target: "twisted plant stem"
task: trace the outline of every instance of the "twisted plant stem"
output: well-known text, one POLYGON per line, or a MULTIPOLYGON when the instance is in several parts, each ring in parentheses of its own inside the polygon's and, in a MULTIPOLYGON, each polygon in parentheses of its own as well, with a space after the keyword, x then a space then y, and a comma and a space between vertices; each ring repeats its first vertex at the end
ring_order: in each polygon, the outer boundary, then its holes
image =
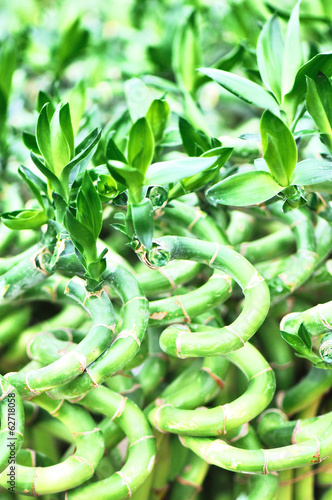
POLYGON ((153 265, 160 266, 164 265, 170 260, 176 258, 198 261, 207 264, 211 267, 221 270, 236 280, 241 287, 245 296, 245 301, 240 315, 231 325, 215 330, 209 330, 192 333, 186 325, 175 325, 167 328, 163 333, 160 339, 160 345, 167 354, 180 357, 207 356, 220 355, 240 348, 251 338, 263 322, 267 314, 269 306, 269 293, 268 288, 264 280, 250 263, 239 254, 227 246, 186 238, 168 236, 160 239, 158 245, 150 251, 148 258, 153 265))

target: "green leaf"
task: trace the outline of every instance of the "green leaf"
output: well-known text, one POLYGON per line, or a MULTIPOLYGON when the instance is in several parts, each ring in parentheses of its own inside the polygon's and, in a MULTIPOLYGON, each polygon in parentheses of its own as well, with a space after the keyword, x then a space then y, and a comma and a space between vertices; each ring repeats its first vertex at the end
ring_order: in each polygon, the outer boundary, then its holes
POLYGON ((297 150, 295 141, 291 132, 282 120, 268 110, 263 113, 261 120, 260 127, 262 141, 263 155, 271 173, 280 185, 285 186, 289 184, 291 176, 296 165, 297 159, 297 150))
POLYGON ((201 65, 201 49, 197 19, 197 12, 193 11, 185 21, 179 28, 174 40, 173 48, 172 52, 173 56, 172 63, 172 67, 179 84, 189 92, 194 90, 197 78, 196 73, 196 69, 201 65))
POLYGON ((115 197, 119 194, 119 190, 116 182, 113 178, 112 176, 108 175, 101 174, 98 178, 97 185, 97 191, 102 198, 102 202, 104 198, 106 202, 107 201, 114 198, 115 197))
POLYGON ((304 343, 309 350, 313 349, 312 348, 312 341, 311 336, 308 331, 303 322, 301 324, 298 331, 298 335, 300 338, 304 343))
POLYGON ((292 11, 287 27, 282 68, 282 95, 284 96, 292 90, 297 72, 303 63, 303 57, 302 46, 300 37, 299 14, 300 1, 297 3, 292 11))
POLYGON ((297 72, 293 88, 291 90, 284 98, 284 105, 287 110, 290 117, 290 122, 296 114, 297 107, 304 97, 306 90, 306 75, 314 80, 320 71, 328 77, 332 77, 332 51, 328 52, 318 54, 302 66, 297 72))
POLYGON ((54 104, 53 98, 47 93, 43 91, 40 90, 38 94, 36 106, 36 110, 40 113, 45 104, 49 103, 49 106, 47 107, 48 117, 49 121, 50 121, 55 111, 56 107, 54 104))
POLYGON ((56 176, 46 167, 40 158, 31 151, 30 156, 32 160, 35 165, 41 172, 51 183, 55 191, 59 194, 64 197, 66 197, 66 195, 62 186, 60 182, 56 176))
POLYGON ((75 153, 74 148, 74 134, 72 124, 70 111, 69 104, 65 103, 60 107, 59 114, 59 121, 61 129, 67 141, 69 147, 70 153, 70 158, 73 158, 75 153))
POLYGON ((156 143, 160 142, 163 136, 166 127, 170 112, 170 108, 168 104, 165 99, 155 99, 151 104, 147 113, 146 118, 149 123, 156 143))
POLYGON ((65 200, 64 200, 62 196, 55 192, 53 192, 52 195, 53 201, 54 199, 54 204, 56 212, 56 220, 61 224, 63 224, 64 218, 67 208, 67 204, 65 200))
POLYGON ((281 86, 282 62, 284 51, 284 44, 279 21, 277 17, 275 15, 267 21, 262 30, 258 40, 257 49, 257 61, 261 77, 263 82, 276 96, 279 102, 281 101, 281 86))
POLYGON ((324 74, 319 73, 316 78, 316 82, 309 77, 307 77, 307 92, 306 101, 307 109, 317 126, 322 135, 322 139, 331 152, 332 150, 332 85, 329 79, 324 74))
POLYGON ((19 174, 27 184, 32 192, 35 196, 40 206, 44 209, 44 203, 41 192, 47 193, 47 186, 45 182, 37 176, 24 166, 20 166, 18 169, 19 174))
POLYGON ((88 262, 94 262, 97 260, 96 255, 96 243, 95 238, 92 232, 84 225, 75 218, 68 208, 66 211, 64 222, 66 228, 74 245, 77 249, 88 262))
POLYGON ((142 117, 134 123, 130 130, 128 146, 128 160, 129 164, 144 175, 153 158, 154 152, 154 137, 150 126, 146 118, 142 117))
POLYGON ((106 151, 106 161, 109 161, 114 160, 119 161, 123 163, 127 163, 127 160, 123 154, 117 146, 112 138, 113 137, 109 137, 107 144, 106 151))
POLYGON ((152 245, 153 229, 153 209, 152 204, 150 199, 144 198, 140 203, 131 205, 131 214, 133 222, 135 232, 139 240, 147 249, 151 249, 152 245))
POLYGON ((35 135, 25 131, 23 131, 22 135, 22 139, 24 144, 28 149, 33 151, 35 154, 40 155, 41 155, 40 150, 39 150, 35 135))
POLYGON ((44 210, 38 210, 33 209, 29 210, 19 210, 10 212, 6 212, 1 215, 2 222, 9 228, 15 230, 22 230, 35 229, 40 227, 45 224, 48 220, 48 216, 44 210))
POLYGON ((215 157, 203 158, 182 158, 174 160, 160 162, 150 165, 146 173, 144 184, 147 185, 165 185, 171 183, 175 183, 182 179, 196 174, 212 166, 217 161, 218 157, 214 156, 215 157))
POLYGON ((315 191, 323 193, 332 194, 332 163, 321 160, 309 159, 298 163, 291 178, 291 184, 294 185, 304 186, 308 191, 315 191))
POLYGON ((279 106, 276 100, 269 92, 259 85, 237 75, 224 71, 211 68, 201 68, 198 70, 205 74, 215 81, 227 90, 246 102, 264 109, 268 109, 277 114, 279 114, 279 106))
POLYGON ((73 183, 78 172, 84 170, 89 161, 94 149, 98 143, 100 139, 101 135, 101 131, 96 128, 90 133, 85 138, 75 149, 76 156, 64 167, 61 173, 60 177, 62 184, 67 186, 73 183), (69 175, 70 177, 70 183, 69 180, 69 175))
POLYGON ((203 153, 211 148, 210 142, 208 137, 203 131, 195 129, 188 121, 181 117, 179 119, 179 129, 184 149, 188 156, 199 156, 203 153))
POLYGON ((305 343, 297 334, 284 331, 280 331, 281 335, 284 340, 296 350, 300 352, 301 353, 307 352, 307 347, 305 343))
POLYGON ((49 126, 50 136, 51 154, 52 160, 51 167, 54 174, 59 177, 64 167, 70 162, 71 158, 71 147, 64 132, 62 128, 62 121, 60 117, 62 113, 62 102, 57 107, 50 122, 49 126))
POLYGON ((247 206, 264 202, 279 193, 284 188, 276 183, 270 173, 263 171, 249 171, 230 176, 216 184, 207 190, 206 197, 215 203, 236 206, 247 206))
POLYGON ((139 191, 143 187, 144 183, 144 176, 138 171, 137 171, 125 164, 119 162, 113 161, 108 164, 108 168, 111 174, 117 182, 121 183, 127 188, 133 191, 139 191))
POLYGON ((76 215, 77 220, 90 230, 96 240, 99 236, 102 226, 102 205, 98 194, 88 172, 85 170, 83 177, 82 183, 78 193, 76 215))
POLYGON ((43 107, 40 113, 37 121, 36 130, 36 139, 39 150, 44 158, 46 163, 46 167, 53 172, 53 161, 52 154, 51 137, 48 113, 47 111, 50 104, 46 103, 43 107))
POLYGON ((9 99, 12 83, 12 79, 16 66, 17 53, 14 40, 10 37, 6 37, 1 41, 0 48, 0 73, 1 77, 0 82, 0 87, 4 102, 7 104, 9 99))

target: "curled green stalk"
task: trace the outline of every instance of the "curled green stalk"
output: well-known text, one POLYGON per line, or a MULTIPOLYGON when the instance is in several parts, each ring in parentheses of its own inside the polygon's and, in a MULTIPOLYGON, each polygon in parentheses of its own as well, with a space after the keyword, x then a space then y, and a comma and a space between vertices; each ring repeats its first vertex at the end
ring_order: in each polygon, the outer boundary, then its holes
POLYGON ((82 374, 74 380, 52 390, 51 395, 56 398, 76 399, 81 397, 89 391, 95 388, 113 374, 125 368, 128 363, 134 358, 140 348, 147 326, 149 313, 147 300, 143 294, 136 280, 129 271, 119 265, 115 265, 109 268, 104 276, 104 286, 109 286, 118 294, 123 304, 123 319, 121 330, 115 337, 111 344, 96 360, 92 362, 82 374))
POLYGON ((287 416, 277 409, 270 409, 263 413, 259 421, 258 432, 260 438, 268 447, 286 446, 292 444, 302 442, 313 436, 317 436, 326 430, 330 426, 332 413, 331 412, 319 416, 294 420, 288 420, 287 416))
POLYGON ((280 392, 278 396, 278 402, 281 410, 290 415, 302 410, 312 404, 319 396, 324 394, 331 387, 332 381, 332 371, 320 369, 313 366, 309 371, 306 376, 301 379, 298 383, 284 392, 280 392))
POLYGON ((291 253, 294 248, 294 236, 291 230, 288 227, 253 241, 246 241, 241 243, 236 249, 247 259, 252 263, 264 261, 272 259, 291 253))
POLYGON ((215 271, 206 283, 200 287, 183 295, 178 295, 168 298, 150 302, 150 319, 149 324, 152 326, 160 326, 168 324, 184 322, 189 324, 194 317, 201 314, 207 310, 211 310, 214 306, 227 300, 231 294, 232 290, 232 280, 228 275, 215 271))
POLYGON ((176 408, 171 404, 160 399, 156 400, 154 409, 149 412, 149 420, 157 429, 166 432, 178 433, 182 435, 201 436, 215 436, 224 434, 248 422, 258 415, 268 405, 272 398, 275 390, 275 381, 273 371, 260 353, 248 343, 244 347, 234 352, 226 354, 226 358, 237 365, 246 376, 249 382, 248 387, 244 394, 232 402, 210 409, 185 410, 176 408))
POLYGON ((286 469, 306 466, 315 464, 320 462, 330 455, 332 448, 332 423, 322 432, 313 438, 310 437, 303 442, 287 446, 270 449, 250 450, 244 450, 236 448, 219 439, 215 440, 207 438, 199 438, 188 436, 180 436, 181 442, 209 463, 231 471, 246 473, 267 474, 286 469))
POLYGON ((196 277, 202 265, 194 262, 174 261, 165 269, 159 269, 155 270, 149 269, 144 273, 136 275, 136 277, 141 287, 144 294, 148 297, 154 297, 159 294, 176 290, 178 287, 187 283, 196 277))
POLYGON ((244 306, 238 318, 230 325, 220 329, 201 331, 194 333, 185 325, 174 325, 167 328, 163 333, 160 340, 162 349, 169 355, 183 357, 220 355, 242 347, 254 334, 262 324, 267 314, 269 306, 269 293, 267 285, 264 280, 250 263, 238 253, 226 246, 185 238, 168 236, 161 238, 153 249, 149 253, 148 259, 155 266, 163 266, 170 260, 176 258, 193 260, 204 263, 212 267, 223 271, 236 280, 241 287, 245 296, 244 306))
POLYGON ((113 421, 118 424, 129 439, 129 450, 126 462, 123 468, 104 480, 83 486, 75 490, 69 491, 67 495, 68 500, 76 500, 85 499, 90 496, 103 500, 124 500, 131 497, 132 493, 141 485, 150 473, 154 465, 156 449, 155 440, 150 427, 144 415, 136 405, 126 398, 104 387, 100 387, 94 391, 89 392, 80 402, 84 406, 108 416, 113 421))
POLYGON ((95 293, 91 293, 86 290, 85 282, 79 278, 73 278, 68 284, 67 293, 84 307, 90 313, 92 320, 92 326, 88 335, 78 344, 76 348, 63 355, 60 359, 45 367, 22 374, 9 374, 7 377, 17 388, 22 395, 29 396, 33 396, 49 390, 68 382, 76 377, 87 369, 88 365, 97 358, 109 345, 112 339, 115 328, 113 309, 106 293, 103 289, 95 293))
POLYGON ((228 226, 226 230, 227 237, 229 241, 232 245, 237 245, 245 241, 249 240, 253 236, 255 229, 255 219, 250 215, 240 211, 234 210, 230 212, 230 221, 228 226))
POLYGON ((16 456, 23 442, 24 422, 24 410, 22 401, 16 388, 9 383, 0 375, 0 472, 1 472, 15 464, 16 456))
MULTIPOLYGON (((19 493, 29 494, 35 496, 64 491, 69 488, 73 488, 83 483, 93 476, 94 471, 101 459, 104 451, 104 443, 102 433, 86 410, 63 401, 53 400, 43 394, 33 399, 36 403, 66 425, 73 435, 76 447, 75 453, 62 462, 58 464, 48 467, 29 467, 16 465, 15 491, 19 493)), ((5 470, 0 476, 0 484, 5 487, 7 479, 5 470)))

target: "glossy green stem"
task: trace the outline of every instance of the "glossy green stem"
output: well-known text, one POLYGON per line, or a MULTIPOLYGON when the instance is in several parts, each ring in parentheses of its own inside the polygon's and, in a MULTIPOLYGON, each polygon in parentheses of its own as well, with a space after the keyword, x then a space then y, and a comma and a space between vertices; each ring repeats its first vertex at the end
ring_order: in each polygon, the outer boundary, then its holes
POLYGON ((267 315, 269 304, 269 293, 268 288, 264 280, 249 262, 232 249, 226 246, 185 238, 168 236, 160 239, 157 247, 151 250, 148 257, 151 263, 157 266, 160 262, 164 264, 173 258, 189 259, 208 264, 209 266, 220 270, 226 273, 236 280, 241 287, 245 296, 244 306, 239 316, 231 325, 215 330, 209 330, 192 333, 188 327, 183 325, 176 325, 168 327, 163 333, 160 340, 161 348, 169 355, 181 357, 203 356, 210 355, 210 356, 223 354, 239 348, 245 344, 259 328, 267 315))

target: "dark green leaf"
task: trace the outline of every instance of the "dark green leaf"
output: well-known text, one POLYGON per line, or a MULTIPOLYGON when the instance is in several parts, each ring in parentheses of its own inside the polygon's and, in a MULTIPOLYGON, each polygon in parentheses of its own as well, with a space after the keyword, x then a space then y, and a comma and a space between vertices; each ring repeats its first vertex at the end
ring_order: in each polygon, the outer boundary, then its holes
POLYGON ((151 249, 152 245, 153 231, 153 209, 152 204, 150 199, 145 198, 141 203, 131 205, 131 213, 135 232, 139 240, 147 249, 151 249))
POLYGON ((276 183, 270 173, 263 171, 250 171, 230 176, 216 184, 207 190, 206 197, 215 203, 236 206, 246 206, 261 203, 271 198, 277 194, 284 188, 276 183))
POLYGON ((32 150, 35 154, 40 155, 41 155, 40 150, 39 150, 35 135, 25 131, 23 131, 22 136, 23 142, 26 147, 30 150, 32 150))
POLYGON ((46 167, 53 172, 53 161, 52 154, 51 135, 49 122, 47 108, 48 110, 49 105, 47 102, 43 107, 40 113, 37 121, 36 132, 36 139, 39 150, 44 158, 46 163, 46 167))
POLYGON ((279 184, 286 187, 289 184, 291 176, 295 168, 297 160, 297 150, 295 141, 291 132, 282 120, 268 110, 263 113, 260 126, 263 152, 263 156, 268 166, 270 171, 279 184))
POLYGON ((179 129, 184 149, 188 156, 200 156, 204 152, 210 149, 211 145, 209 139, 204 132, 196 129, 186 120, 180 116, 179 121, 179 129))
POLYGON ((332 51, 318 54, 306 63, 298 70, 292 90, 284 97, 284 103, 287 108, 290 115, 290 119, 292 120, 296 113, 298 105, 304 97, 306 89, 306 75, 314 80, 320 71, 328 77, 332 77, 332 51))
POLYGON ((312 348, 312 341, 311 336, 308 331, 303 322, 301 324, 298 331, 298 335, 304 343, 309 350, 313 349, 312 348))
POLYGON ((332 150, 332 85, 329 79, 324 74, 320 73, 316 76, 316 82, 307 76, 307 90, 306 103, 308 112, 312 117, 322 135, 322 138, 331 152, 332 150))
POLYGON ((67 141, 69 147, 70 153, 70 158, 73 158, 75 153, 74 148, 74 134, 72 124, 70 111, 69 104, 65 102, 61 107, 59 111, 59 121, 61 129, 67 141))
POLYGON ((113 137, 109 137, 106 149, 106 161, 109 161, 114 160, 119 161, 123 163, 127 163, 127 160, 123 154, 117 146, 112 138, 113 137))
POLYGON ((305 343, 297 334, 291 333, 284 331, 280 331, 281 335, 284 340, 296 350, 302 354, 304 354, 308 353, 308 349, 305 343))

